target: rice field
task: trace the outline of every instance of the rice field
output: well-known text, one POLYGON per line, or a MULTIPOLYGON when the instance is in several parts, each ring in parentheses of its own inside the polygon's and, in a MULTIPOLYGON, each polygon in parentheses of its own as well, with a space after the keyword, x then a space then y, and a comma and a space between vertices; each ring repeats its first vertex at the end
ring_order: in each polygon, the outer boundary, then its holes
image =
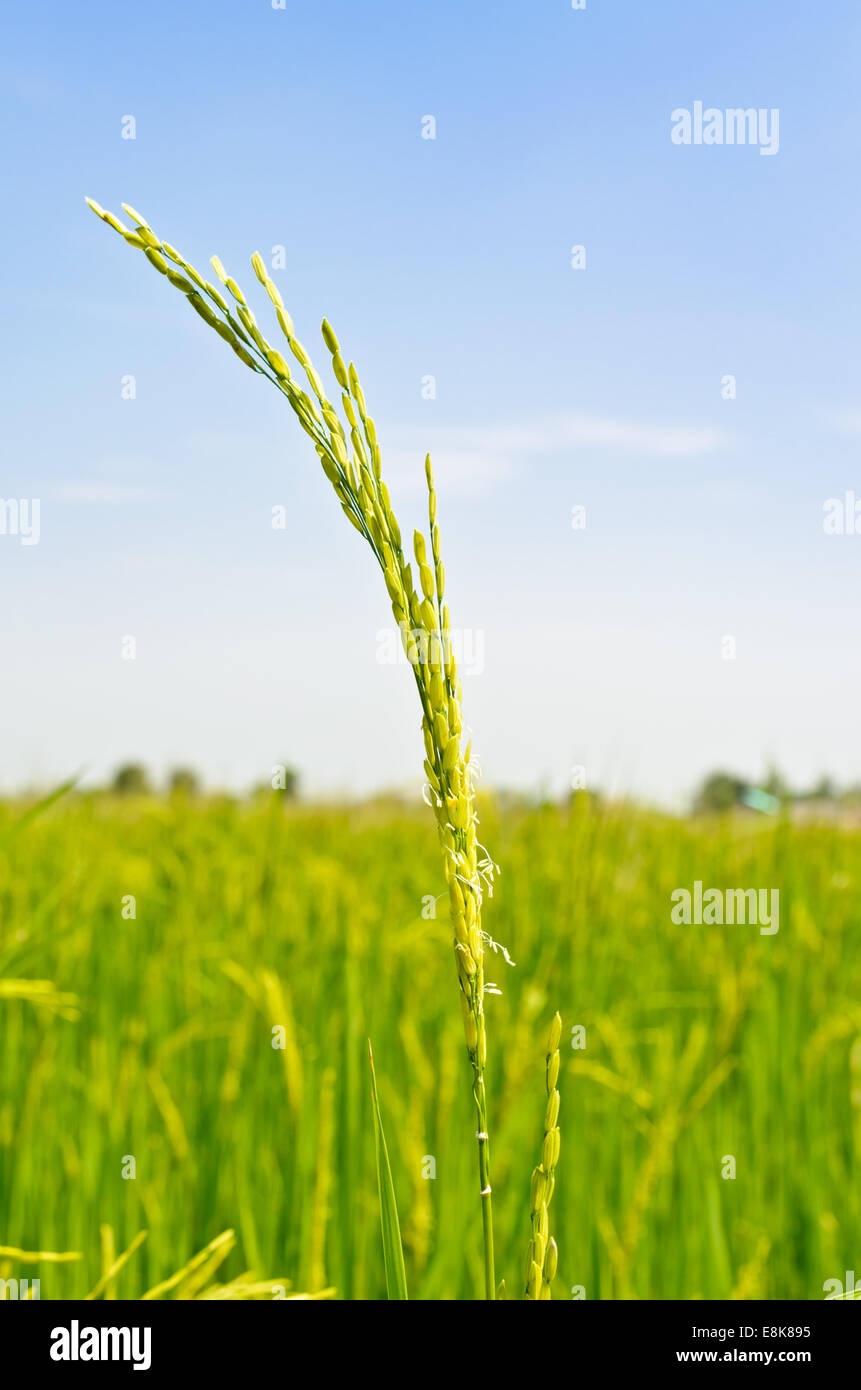
MULTIPOLYGON (((148 1232, 108 1288, 120 1298, 140 1298, 229 1229, 214 1279, 356 1300, 385 1298, 367 1049, 370 1038, 398 1202, 410 1298, 467 1299, 482 1296, 483 1264, 472 1107, 440 850, 425 807, 384 800, 360 805, 308 806, 278 798, 119 798, 71 793, 29 820, 25 802, 0 805, 0 1276, 40 1277, 42 1299, 84 1297, 143 1229, 148 1232), (78 1260, 21 1264, 3 1249, 81 1254, 78 1260)), ((503 870, 496 894, 484 903, 485 928, 516 964, 488 950, 484 969, 503 994, 488 996, 488 1088, 497 1273, 519 1299, 530 1227, 530 1174, 540 1155, 545 1107, 544 1046, 553 1011, 561 1011, 561 1148, 552 1213, 560 1257, 553 1298, 823 1298, 823 1283, 858 1267, 861 1205, 856 1167, 861 1145, 859 831, 771 818, 684 820, 579 796, 569 807, 480 804, 482 838, 503 870), (671 921, 671 893, 695 883, 780 889, 780 932, 762 936, 755 926, 679 925, 671 921)))

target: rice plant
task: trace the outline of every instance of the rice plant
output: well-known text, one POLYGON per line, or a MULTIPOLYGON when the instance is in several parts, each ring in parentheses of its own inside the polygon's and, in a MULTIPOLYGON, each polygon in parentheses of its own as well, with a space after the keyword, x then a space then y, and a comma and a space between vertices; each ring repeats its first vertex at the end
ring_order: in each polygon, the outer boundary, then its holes
MULTIPOLYGON (((492 895, 497 868, 478 837, 475 785, 477 769, 469 741, 463 742, 462 688, 452 644, 431 456, 424 460, 428 497, 428 536, 416 529, 413 537, 414 575, 382 471, 381 450, 355 366, 347 362, 331 324, 323 319, 322 335, 341 396, 343 422, 305 348, 296 336, 292 321, 259 253, 252 255, 252 267, 273 306, 281 332, 308 386, 296 379, 283 355, 266 340, 242 289, 215 255, 210 262, 223 291, 206 279, 127 204, 122 205, 133 226, 129 226, 88 198, 90 209, 144 255, 151 265, 184 295, 194 310, 229 346, 245 367, 263 376, 285 397, 313 445, 347 520, 368 545, 380 569, 396 623, 413 673, 422 714, 427 800, 435 815, 447 884, 460 1005, 470 1066, 476 1129, 480 1205, 482 1213, 485 1298, 496 1299, 489 1127, 486 1080, 487 1060, 485 950, 494 944, 481 923, 484 898, 492 895)), ((559 1148, 558 1097, 554 1081, 548 1100, 548 1116, 554 1111, 545 1139, 537 1177, 546 1195, 536 1215, 534 1179, 528 1298, 549 1297, 556 1256, 549 1242, 547 1210, 559 1148)), ((384 1221, 384 1242, 389 1249, 393 1230, 387 1171, 380 1179, 381 1200, 390 1211, 384 1221)), ((556 1017, 550 1054, 557 1053, 560 1026, 556 1017)), ((379 1142, 381 1119, 374 1090, 375 1123, 379 1142)), ((392 1278, 398 1296, 406 1296, 400 1278, 392 1278)), ((380 1161, 385 1157, 385 1140, 377 1147, 380 1161)))

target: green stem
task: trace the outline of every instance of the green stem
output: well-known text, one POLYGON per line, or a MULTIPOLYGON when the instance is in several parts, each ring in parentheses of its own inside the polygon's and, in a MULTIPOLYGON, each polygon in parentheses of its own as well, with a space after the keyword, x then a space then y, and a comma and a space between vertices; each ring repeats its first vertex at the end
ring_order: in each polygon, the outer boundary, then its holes
POLYGON ((496 1283, 495 1279, 491 1189, 489 1167, 489 1136, 487 1130, 487 1109, 483 1070, 474 1060, 475 1076, 474 1095, 478 1125, 477 1133, 480 1189, 482 1208, 485 1276, 485 1296, 487 1300, 496 1301, 496 1283))

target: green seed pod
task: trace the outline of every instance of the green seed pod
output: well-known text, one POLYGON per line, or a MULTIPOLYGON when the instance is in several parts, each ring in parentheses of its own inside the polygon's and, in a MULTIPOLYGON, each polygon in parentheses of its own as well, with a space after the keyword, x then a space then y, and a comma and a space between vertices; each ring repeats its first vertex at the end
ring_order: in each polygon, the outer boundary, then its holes
POLYGON ((201 290, 206 288, 206 283, 202 276, 197 272, 195 268, 185 261, 180 261, 180 263, 187 274, 201 290))
POLYGON ((216 316, 199 294, 193 293, 188 295, 188 299, 192 306, 199 315, 212 328, 217 321, 216 316))
POLYGON ((393 600, 398 600, 401 596, 402 591, 401 586, 395 574, 389 569, 384 570, 384 580, 390 596, 393 600))
POLYGON ((449 770, 457 764, 460 753, 458 736, 453 736, 446 745, 443 755, 443 765, 446 770, 449 770))
POLYGON ((448 701, 449 719, 450 727, 454 733, 460 733, 462 729, 462 721, 460 711, 456 701, 452 696, 448 701))
POLYGON ((433 709, 446 710, 446 698, 443 683, 440 674, 434 670, 430 680, 429 692, 430 702, 433 709))
POLYGON ((331 440, 333 451, 338 460, 342 466, 346 466, 348 462, 348 457, 346 449, 342 439, 338 435, 333 433, 331 440))
POLYGON ((549 1286, 556 1274, 558 1263, 558 1249, 555 1241, 552 1237, 548 1242, 544 1261, 543 1272, 543 1277, 549 1286))
POLYGON ((228 277, 225 281, 227 287, 234 298, 240 304, 245 305, 246 303, 243 293, 236 282, 232 278, 228 277))
POLYGON ((435 595, 434 580, 430 567, 426 564, 420 564, 419 569, 421 585, 425 598, 432 601, 435 595))
POLYGON ((537 1263, 533 1261, 531 1265, 527 1287, 527 1292, 530 1299, 537 1300, 539 1296, 541 1288, 541 1270, 537 1263))
POLYGON ((125 241, 137 249, 144 249, 145 244, 141 237, 134 233, 130 232, 125 232, 123 233, 125 241))
POLYGON ((334 484, 340 483, 340 472, 335 462, 321 446, 318 446, 318 454, 324 471, 328 479, 334 484))
POLYGON ((257 371, 257 365, 254 360, 241 344, 233 342, 232 346, 234 351, 241 361, 252 370, 257 371))
POLYGON ((255 251, 251 258, 251 263, 259 282, 265 286, 269 277, 264 263, 259 253, 255 251))
POLYGON ((551 1024, 547 1049, 548 1055, 554 1052, 558 1049, 561 1038, 561 1018, 558 1012, 555 1014, 551 1024))
MULTIPOLYGON (((284 312, 283 300, 280 293, 274 283, 268 278, 265 283, 266 291, 273 305, 278 312, 284 312)), ((289 316, 285 315, 285 319, 289 322, 289 316)))
POLYGON ((121 206, 128 216, 141 228, 151 231, 150 227, 146 220, 133 207, 123 202, 121 206))
POLYGON ((450 904, 453 915, 461 915, 465 917, 465 907, 464 896, 459 882, 456 877, 452 877, 449 884, 449 888, 450 904))
POLYGON ((149 261, 161 274, 168 274, 168 266, 167 262, 162 255, 151 247, 148 246, 144 248, 146 257, 149 261))
POLYGON ((553 1132, 546 1133, 542 1144, 541 1161, 542 1167, 547 1171, 551 1170, 554 1165, 554 1143, 553 1132))
POLYGON ((332 360, 333 372, 338 383, 342 388, 346 387, 348 383, 345 365, 340 355, 336 353, 332 360))
POLYGON ((476 963, 468 949, 459 943, 456 948, 458 953, 462 968, 471 979, 475 975, 477 968, 476 963))
POLYGON ((321 329, 322 335, 328 349, 333 356, 340 353, 340 348, 335 334, 326 318, 322 322, 321 329))
POLYGON ((318 399, 322 401, 325 399, 325 393, 322 381, 313 366, 309 363, 306 368, 308 378, 314 392, 318 399))
POLYGON ((291 350, 302 366, 306 368, 310 366, 310 360, 302 344, 292 336, 289 341, 291 350))
POLYGON ((538 1210, 544 1199, 547 1183, 546 1174, 541 1166, 534 1168, 532 1177, 530 1195, 530 1205, 533 1212, 538 1210))
POLYGON ((429 600, 425 599, 420 606, 422 622, 428 632, 434 632, 437 628, 438 618, 429 600))
POLYGON ((350 522, 359 533, 364 536, 364 532, 360 522, 350 507, 346 504, 342 502, 342 509, 350 522))
POLYGON ((229 312, 229 306, 227 302, 215 286, 208 282, 204 282, 206 291, 210 297, 224 313, 229 312))
POLYGON ((280 353, 272 349, 268 349, 265 354, 268 362, 277 375, 284 380, 290 380, 290 369, 280 353))
POLYGON ((107 210, 104 214, 104 221, 120 234, 127 238, 133 234, 125 225, 107 210))
POLYGON ((250 322, 245 325, 247 332, 254 342, 260 352, 265 355, 268 346, 251 315, 249 315, 250 322))
POLYGON ((443 753, 448 743, 449 735, 446 719, 444 715, 437 712, 434 716, 434 733, 437 746, 443 753))
POLYGON ((423 535, 419 530, 414 530, 414 549, 416 560, 419 566, 426 564, 426 554, 425 541, 423 535))
POLYGON ((552 1054, 547 1064, 547 1087, 551 1091, 557 1084, 560 1066, 560 1053, 557 1051, 552 1054))
POLYGON ((554 1129, 557 1123, 560 1106, 560 1098, 558 1090, 552 1089, 548 1097, 545 1113, 545 1120, 544 1125, 545 1131, 554 1129))
POLYGON ((226 272, 218 256, 211 257, 210 262, 219 280, 226 285, 228 280, 226 272))
POLYGON ((166 268, 167 277, 171 283, 173 285, 187 295, 194 292, 194 284, 177 272, 166 268))
POLYGON ((291 316, 289 316, 287 309, 275 309, 275 312, 281 325, 281 331, 288 340, 288 342, 292 342, 293 334, 293 322, 291 316))

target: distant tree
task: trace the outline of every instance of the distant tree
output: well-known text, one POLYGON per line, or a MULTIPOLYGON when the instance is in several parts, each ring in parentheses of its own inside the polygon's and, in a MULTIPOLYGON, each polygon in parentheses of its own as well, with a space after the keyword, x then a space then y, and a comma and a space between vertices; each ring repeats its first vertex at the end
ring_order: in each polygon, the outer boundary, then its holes
POLYGON ((763 786, 763 790, 782 801, 792 799, 791 789, 776 767, 771 766, 763 786))
POLYGON ((695 808, 698 812, 719 813, 728 811, 740 803, 746 785, 744 781, 731 774, 724 772, 715 772, 706 777, 698 790, 695 800, 695 808))
POLYGON ((146 769, 142 765, 134 763, 130 763, 120 766, 115 773, 110 787, 115 795, 147 795, 150 790, 146 769))
POLYGON ((809 794, 810 799, 816 800, 829 801, 836 799, 838 794, 837 789, 832 779, 828 775, 823 775, 811 790, 809 794))
POLYGON ((198 777, 194 770, 187 768, 176 768, 169 774, 169 790, 171 795, 178 796, 193 797, 199 794, 200 786, 198 777))

